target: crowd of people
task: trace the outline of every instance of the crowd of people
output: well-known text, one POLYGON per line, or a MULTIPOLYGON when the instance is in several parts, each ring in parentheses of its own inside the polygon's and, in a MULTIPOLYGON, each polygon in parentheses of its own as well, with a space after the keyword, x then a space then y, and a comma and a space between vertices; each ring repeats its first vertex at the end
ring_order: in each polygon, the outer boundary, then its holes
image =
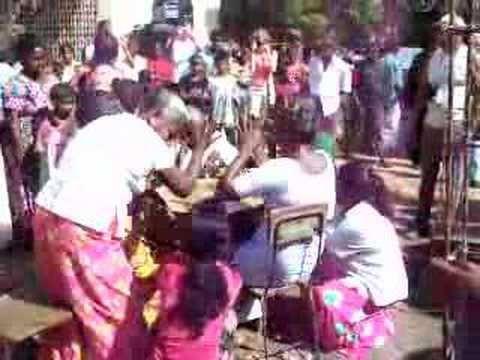
MULTIPOLYGON (((73 47, 62 43, 57 63, 32 34, 18 38, 15 61, 0 63, 0 120, 2 149, 16 241, 33 241, 39 280, 51 303, 73 310, 75 321, 41 337, 39 356, 48 359, 198 359, 230 359, 232 350, 225 334, 234 330, 236 308, 245 288, 266 286, 273 274, 276 285, 298 280, 312 282, 320 347, 326 351, 337 351, 351 359, 367 359, 371 348, 380 347, 394 334, 394 305, 408 297, 408 282, 398 237, 392 222, 392 203, 382 179, 368 165, 352 161, 336 169, 337 143, 347 152, 356 143, 366 145, 382 166, 388 166, 387 157, 400 150, 421 148, 422 185, 419 230, 427 235, 442 144, 433 147, 431 141, 442 141, 437 132, 446 113, 446 64, 450 54, 441 36, 425 59, 435 64, 427 68, 426 83, 431 85, 432 94, 425 94, 426 118, 422 136, 430 143, 418 141, 417 133, 402 129, 401 120, 419 113, 417 103, 410 107, 407 77, 396 56, 399 45, 396 31, 365 31, 364 48, 342 55, 333 27, 313 40, 304 38, 302 32, 290 28, 280 37, 278 47, 266 29, 254 30, 247 45, 215 31, 208 48, 199 47, 189 27, 181 27, 162 40, 133 31, 126 39, 117 39, 110 31, 108 22, 100 22, 92 45, 83 51, 84 62, 77 62, 73 47), (124 245, 131 201, 149 189, 148 176, 153 170, 162 185, 178 196, 189 196, 199 177, 218 177, 217 196, 237 199, 252 195, 261 196, 268 206, 326 204, 328 225, 322 236, 313 236, 308 245, 292 245, 278 252, 273 269, 268 265, 273 249, 268 239, 268 225, 264 223, 228 250, 222 231, 186 231, 178 235, 186 246, 176 247, 178 238, 162 239, 162 250, 152 282, 139 281, 124 245), (145 323, 146 306, 156 313, 155 320, 145 323)), ((459 42, 454 49, 458 92, 465 88, 466 67, 461 66, 464 46, 459 42)), ((172 221, 166 211, 165 222, 172 221)))

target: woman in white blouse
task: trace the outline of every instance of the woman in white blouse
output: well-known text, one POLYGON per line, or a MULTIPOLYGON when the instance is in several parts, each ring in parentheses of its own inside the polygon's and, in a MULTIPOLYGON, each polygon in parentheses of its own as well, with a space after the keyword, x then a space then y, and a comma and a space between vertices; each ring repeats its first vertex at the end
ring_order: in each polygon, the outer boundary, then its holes
MULTIPOLYGON (((297 98, 297 109, 292 112, 288 129, 279 129, 277 142, 281 143, 281 157, 266 161, 258 167, 244 174, 239 173, 251 154, 242 146, 239 155, 228 170, 223 182, 224 186, 231 192, 240 197, 255 195, 263 197, 267 206, 273 207, 299 205, 327 204, 329 211, 327 218, 332 219, 335 209, 335 170, 332 159, 323 151, 314 152, 311 145, 314 135, 314 122, 319 116, 318 104, 312 97, 297 98)), ((268 243, 267 225, 263 224, 254 234, 241 245, 235 256, 244 284, 248 286, 276 286, 295 281, 308 281, 318 259, 320 244, 320 239, 315 236, 309 244, 292 245, 277 252, 274 267, 271 266, 273 247, 268 243)))
POLYGON ((389 310, 392 305, 407 298, 408 294, 408 282, 398 236, 390 219, 393 214, 387 191, 382 179, 368 167, 359 163, 349 163, 340 169, 337 180, 337 207, 339 213, 331 229, 327 233, 325 254, 321 262, 319 285, 314 287, 314 302, 317 315, 317 331, 321 347, 327 351, 339 351, 349 359, 361 360, 368 358, 370 348, 383 346, 387 338, 393 334, 394 326, 392 314, 389 310))
POLYGON ((144 335, 132 315, 129 299, 132 285, 132 271, 123 249, 121 240, 125 236, 127 208, 134 194, 144 192, 146 185, 146 177, 153 169, 159 172, 164 183, 175 193, 182 196, 190 193, 195 179, 199 173, 203 154, 210 131, 203 121, 192 122, 188 111, 183 102, 176 96, 166 92, 148 94, 144 99, 137 116, 125 113, 102 117, 79 131, 66 148, 57 171, 45 186, 36 200, 38 208, 34 221, 35 245, 35 256, 40 280, 50 300, 54 303, 69 307, 75 315, 76 323, 60 329, 42 342, 44 346, 43 352, 57 359, 73 353, 73 358, 110 359, 144 358, 139 353, 144 335), (175 167, 167 143, 193 132, 194 148, 189 166, 183 171, 175 167))

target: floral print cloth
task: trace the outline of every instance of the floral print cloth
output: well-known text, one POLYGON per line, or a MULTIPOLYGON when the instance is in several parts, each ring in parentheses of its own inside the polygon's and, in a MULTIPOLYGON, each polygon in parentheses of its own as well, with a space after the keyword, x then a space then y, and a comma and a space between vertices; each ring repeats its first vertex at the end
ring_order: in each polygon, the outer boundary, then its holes
MULTIPOLYGON (((140 317, 141 309, 136 308, 131 299, 143 297, 136 290, 132 269, 124 252, 121 241, 107 233, 103 234, 86 229, 39 208, 34 216, 35 258, 40 282, 52 304, 69 308, 74 314, 75 322, 59 328, 41 338, 41 359, 75 360, 84 359, 126 359, 143 358, 140 352, 146 349, 147 332, 141 324, 140 317)), ((112 225, 112 235, 116 227, 112 225)))
POLYGON ((17 143, 13 128, 8 129, 3 137, 8 177, 9 192, 15 219, 24 219, 26 227, 29 227, 27 215, 32 214, 34 210, 33 198, 38 190, 38 162, 32 150, 38 124, 38 118, 48 105, 48 98, 40 84, 22 74, 18 74, 5 84, 3 91, 5 109, 15 115, 14 120, 19 122, 18 126, 20 139, 20 144, 17 143))
POLYGON ((317 333, 320 337, 319 341, 323 351, 337 351, 348 359, 355 360, 365 360, 369 358, 371 349, 383 347, 388 339, 394 334, 394 320, 392 314, 388 308, 376 308, 370 301, 367 293, 361 288, 356 286, 348 279, 328 281, 322 285, 313 287, 313 295, 316 318, 317 333))

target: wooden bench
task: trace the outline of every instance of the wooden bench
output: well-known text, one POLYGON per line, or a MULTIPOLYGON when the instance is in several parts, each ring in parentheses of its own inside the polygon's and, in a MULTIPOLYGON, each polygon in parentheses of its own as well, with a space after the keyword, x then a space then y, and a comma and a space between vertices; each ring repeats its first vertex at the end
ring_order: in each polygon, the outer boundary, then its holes
POLYGON ((47 330, 55 328, 72 320, 72 312, 66 311, 48 306, 13 298, 9 295, 4 295, 0 297, 0 342, 3 348, 3 359, 7 360, 12 359, 14 346, 40 334, 47 330))

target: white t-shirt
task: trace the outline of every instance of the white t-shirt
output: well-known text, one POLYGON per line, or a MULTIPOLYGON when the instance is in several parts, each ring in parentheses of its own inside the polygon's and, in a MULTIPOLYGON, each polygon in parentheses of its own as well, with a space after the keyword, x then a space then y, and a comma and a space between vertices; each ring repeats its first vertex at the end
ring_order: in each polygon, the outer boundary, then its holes
POLYGON ((327 235, 326 244, 326 251, 335 258, 339 267, 344 274, 346 278, 352 278, 362 284, 367 290, 374 304, 381 307, 389 305, 408 298, 408 281, 399 241, 397 234, 392 223, 367 202, 361 202, 348 211, 335 227, 331 234, 327 235))
MULTIPOLYGON (((212 140, 211 144, 207 147, 203 155, 202 161, 202 165, 205 166, 209 160, 213 157, 218 159, 227 166, 231 165, 238 155, 239 153, 238 149, 228 141, 225 132, 216 131, 212 136, 212 140)), ((192 154, 191 150, 187 149, 184 153, 182 158, 180 162, 180 166, 182 169, 186 169, 190 163, 192 154)), ((177 149, 172 149, 176 157, 181 149, 182 148, 175 148, 177 149)))
POLYGON ((117 236, 124 236, 127 207, 131 200, 133 194, 144 192, 146 184, 146 175, 153 169, 165 169, 174 167, 173 160, 168 147, 147 123, 131 114, 124 113, 100 118, 81 129, 68 145, 60 162, 58 169, 39 194, 36 201, 39 206, 75 223, 100 232, 107 232, 116 215, 119 226, 117 236))
POLYGON ((119 61, 116 65, 122 72, 125 79, 128 79, 134 81, 139 81, 139 76, 142 71, 146 70, 148 66, 148 62, 146 58, 140 55, 135 55, 133 59, 133 67, 129 64, 125 58, 119 61))
POLYGON ((262 166, 236 178, 233 182, 233 186, 235 190, 240 196, 259 195, 263 196, 268 205, 273 206, 307 205, 314 204, 328 204, 328 219, 332 219, 335 212, 336 193, 335 188, 335 169, 333 163, 328 154, 322 151, 317 151, 317 154, 324 157, 327 161, 327 168, 322 172, 318 174, 310 174, 304 171, 300 163, 296 160, 289 158, 279 158, 266 161, 262 166))
MULTIPOLYGON (((316 174, 306 173, 298 161, 288 158, 280 158, 267 161, 260 167, 234 180, 233 185, 238 194, 242 196, 253 195, 263 195, 267 205, 272 206, 306 205, 315 204, 328 204, 328 210, 327 219, 332 219, 335 209, 335 171, 333 163, 325 152, 319 150, 319 155, 327 159, 327 167, 322 173, 316 174)), ((317 264, 320 248, 320 237, 315 236, 309 244, 295 244, 281 250, 276 253, 274 268, 270 268, 273 251, 268 240, 268 228, 265 222, 258 229, 249 240, 242 245, 235 255, 234 262, 238 267, 245 284, 249 286, 266 286, 272 273, 274 274, 273 284, 278 285, 294 281, 307 281, 317 264)))
POLYGON ((172 57, 175 64, 175 83, 178 83, 182 77, 188 74, 190 70, 190 60, 198 51, 197 45, 190 39, 183 40, 177 39, 173 41, 172 48, 172 57))
MULTIPOLYGON (((436 128, 440 128, 447 125, 447 116, 449 92, 448 86, 449 76, 450 55, 441 49, 437 49, 430 60, 428 78, 431 85, 436 89, 436 93, 425 120, 429 125, 436 128)), ((468 61, 468 46, 462 45, 455 53, 453 57, 453 79, 454 83, 453 92, 453 120, 457 122, 464 120, 464 114, 468 61)))
POLYGON ((313 56, 309 63, 309 81, 310 93, 320 97, 322 104, 324 115, 329 116, 334 114, 340 109, 340 96, 341 92, 350 93, 352 89, 352 72, 348 64, 336 56, 334 56, 326 69, 325 69, 323 60, 317 56, 313 56))
POLYGON ((213 104, 212 117, 216 124, 222 124, 228 127, 233 127, 237 125, 237 122, 235 114, 235 101, 240 96, 236 78, 230 74, 225 76, 220 76, 212 77, 210 80, 213 104))

